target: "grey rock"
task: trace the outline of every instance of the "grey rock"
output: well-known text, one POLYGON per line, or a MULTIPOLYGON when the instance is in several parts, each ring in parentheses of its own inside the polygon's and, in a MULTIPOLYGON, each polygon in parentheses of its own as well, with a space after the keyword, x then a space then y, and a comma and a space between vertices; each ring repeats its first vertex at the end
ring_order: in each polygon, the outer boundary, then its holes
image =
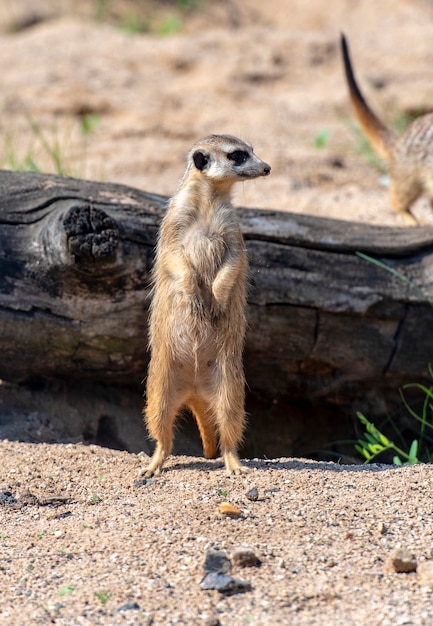
POLYGON ((119 612, 124 612, 132 610, 138 610, 140 609, 139 605, 135 602, 128 602, 121 606, 116 610, 119 612))
POLYGON ((216 590, 223 594, 228 594, 228 595, 245 592, 251 590, 251 583, 245 580, 234 578, 227 574, 220 572, 212 572, 207 574, 200 584, 201 589, 206 590, 216 590))
POLYGON ((216 550, 208 550, 206 553, 205 561, 203 565, 203 568, 206 573, 226 573, 230 572, 232 567, 231 562, 224 551, 216 550))
POLYGON ((138 489, 142 487, 146 487, 150 486, 155 483, 155 479, 153 478, 147 478, 143 477, 143 478, 136 479, 133 481, 133 485, 134 489, 138 489))
POLYGON ((257 501, 259 496, 258 489, 256 488, 251 488, 250 490, 245 493, 246 497, 251 501, 257 501))

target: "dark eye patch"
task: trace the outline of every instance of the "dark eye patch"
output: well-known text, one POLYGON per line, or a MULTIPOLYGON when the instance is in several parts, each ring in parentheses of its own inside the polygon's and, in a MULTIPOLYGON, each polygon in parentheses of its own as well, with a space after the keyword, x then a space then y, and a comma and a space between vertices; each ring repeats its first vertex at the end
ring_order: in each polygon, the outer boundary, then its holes
POLYGON ((233 161, 236 166, 242 165, 243 164, 248 160, 249 156, 248 151, 236 150, 235 151, 228 153, 227 156, 228 159, 233 161))

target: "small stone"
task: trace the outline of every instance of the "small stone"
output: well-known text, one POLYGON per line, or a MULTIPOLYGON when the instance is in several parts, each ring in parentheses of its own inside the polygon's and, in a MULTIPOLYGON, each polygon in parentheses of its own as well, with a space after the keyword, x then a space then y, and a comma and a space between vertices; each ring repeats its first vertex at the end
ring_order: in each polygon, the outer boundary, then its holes
POLYGON ((138 610, 140 609, 139 605, 135 602, 129 602, 124 604, 117 609, 118 612, 126 612, 132 610, 138 610))
POLYGON ((231 557, 233 564, 238 567, 260 567, 261 563, 260 559, 256 555, 251 549, 242 547, 238 547, 232 552, 231 557))
POLYGON ((254 487, 255 488, 251 488, 248 492, 247 490, 246 495, 245 493, 247 499, 251 501, 257 501, 259 496, 258 489, 254 487))
POLYGON ((222 514, 226 516, 233 517, 239 517, 242 515, 242 511, 239 508, 232 504, 227 502, 224 502, 219 505, 219 509, 222 514))
POLYGON ((209 618, 205 621, 204 626, 222 626, 220 621, 219 619, 215 617, 210 617, 212 618, 209 618))
POLYGON ((387 531, 388 530, 386 526, 383 522, 380 522, 378 526, 379 533, 382 535, 384 535, 387 531))
POLYGON ((24 506, 31 505, 38 505, 39 501, 37 497, 29 491, 25 491, 20 495, 19 500, 20 505, 24 506))
POLYGON ((203 565, 203 568, 206 573, 216 572, 227 573, 231 571, 231 562, 224 551, 216 550, 208 550, 206 554, 205 561, 203 565))
POLYGON ((142 487, 146 487, 150 486, 155 483, 155 479, 153 478, 148 478, 144 477, 142 478, 138 478, 133 481, 133 485, 134 489, 138 489, 142 487))
POLYGON ((10 505, 12 504, 17 504, 17 500, 10 491, 3 491, 1 492, 0 493, 0 504, 10 505))
POLYGON ((59 529, 54 532, 54 536, 57 538, 59 538, 63 536, 63 531, 59 529))
POLYGON ((417 568, 417 574, 418 580, 420 585, 428 587, 432 589, 433 587, 433 561, 424 561, 419 564, 417 568))
POLYGON ((251 583, 245 580, 233 578, 233 577, 221 572, 212 572, 207 574, 200 584, 201 589, 206 590, 216 590, 221 593, 231 595, 231 594, 240 593, 251 590, 251 583))
POLYGON ((417 562, 415 557, 409 550, 402 548, 394 550, 390 557, 390 564, 393 570, 398 573, 407 573, 412 572, 417 570, 417 562))

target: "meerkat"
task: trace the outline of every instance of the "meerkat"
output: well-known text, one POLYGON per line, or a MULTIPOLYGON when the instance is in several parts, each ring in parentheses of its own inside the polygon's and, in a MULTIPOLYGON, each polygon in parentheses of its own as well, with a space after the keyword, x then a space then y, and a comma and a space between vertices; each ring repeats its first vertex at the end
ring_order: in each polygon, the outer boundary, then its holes
POLYGON ((405 223, 409 225, 416 225, 417 221, 410 212, 411 205, 422 195, 429 197, 433 209, 433 113, 424 115, 413 121, 403 134, 398 137, 377 117, 366 101, 359 88, 355 78, 351 63, 348 46, 345 36, 341 34, 341 45, 345 74, 349 90, 350 98, 357 117, 365 133, 378 155, 387 162, 390 178, 390 194, 392 207, 402 216, 405 223))
POLYGON ((242 358, 246 321, 245 313, 246 305, 247 257, 240 226, 230 199, 234 183, 269 175, 271 168, 254 154, 252 146, 231 135, 210 135, 195 143, 188 155, 186 169, 177 191, 171 199, 160 228, 153 271, 153 295, 150 312, 149 341, 151 357, 147 376, 145 418, 150 435, 157 443, 150 465, 143 472, 147 477, 160 473, 165 460, 171 452, 175 419, 182 407, 189 407, 197 422, 206 458, 215 458, 218 435, 221 454, 228 474, 240 474, 244 469, 239 460, 237 448, 242 438, 245 423, 244 400, 245 381, 242 358))

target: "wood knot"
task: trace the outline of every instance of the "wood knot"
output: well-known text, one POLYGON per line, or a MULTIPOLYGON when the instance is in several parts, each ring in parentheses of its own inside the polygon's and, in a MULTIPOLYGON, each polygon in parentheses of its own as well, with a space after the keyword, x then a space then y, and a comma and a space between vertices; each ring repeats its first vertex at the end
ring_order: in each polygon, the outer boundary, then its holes
POLYGON ((82 205, 71 207, 63 219, 63 224, 67 237, 68 250, 77 265, 89 266, 97 263, 111 261, 119 242, 119 230, 117 225, 105 212, 86 203, 82 205))

